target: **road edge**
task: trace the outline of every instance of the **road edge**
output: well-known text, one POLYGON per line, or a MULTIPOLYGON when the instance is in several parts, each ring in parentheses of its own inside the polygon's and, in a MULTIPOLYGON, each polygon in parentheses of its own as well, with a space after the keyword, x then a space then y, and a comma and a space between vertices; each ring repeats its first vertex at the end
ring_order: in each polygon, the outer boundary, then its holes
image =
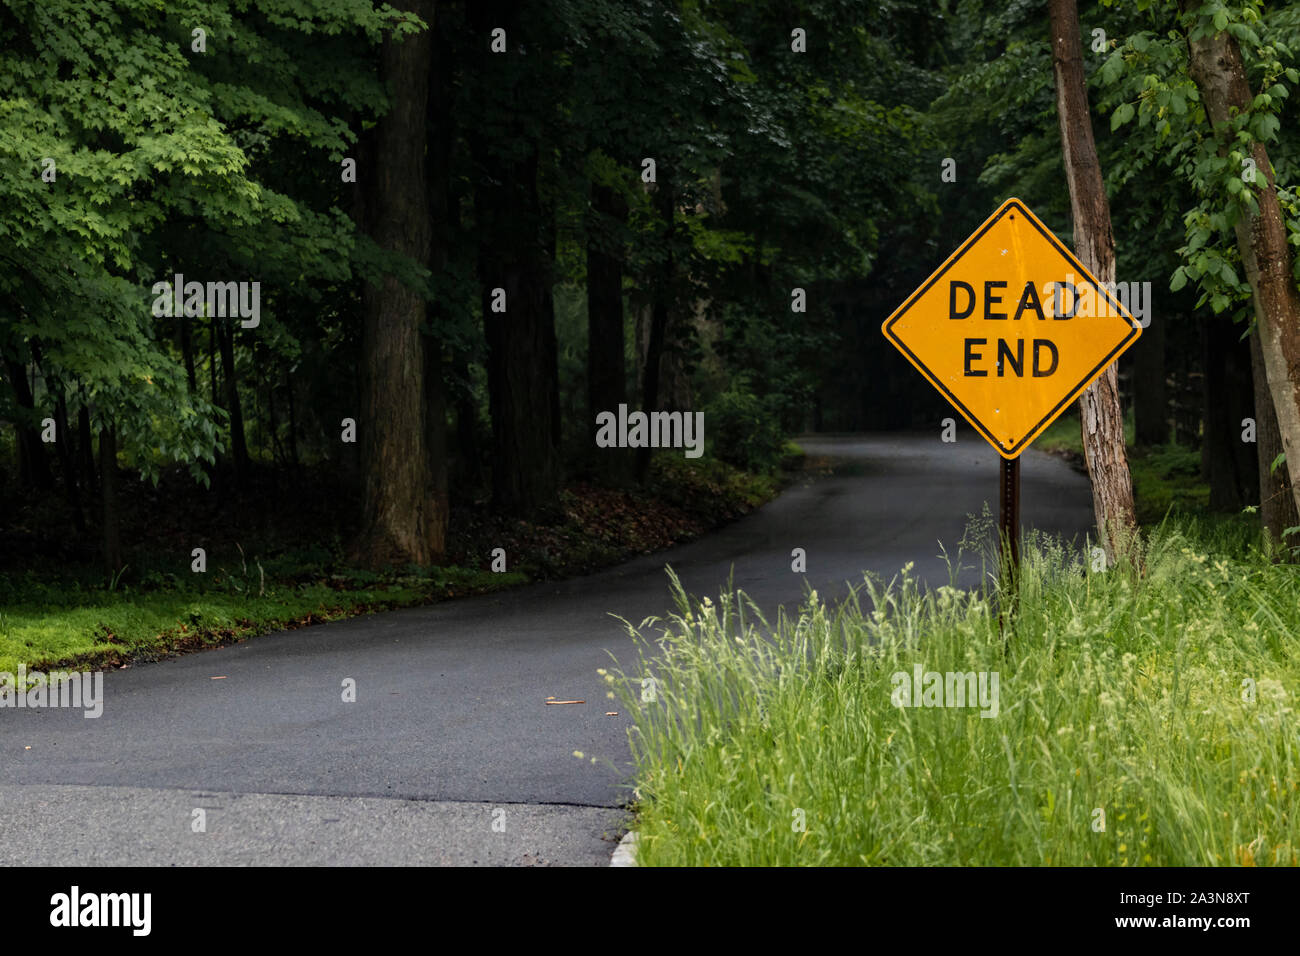
POLYGON ((629 830, 621 839, 611 858, 609 867, 634 867, 638 865, 636 858, 636 852, 638 837, 637 831, 629 830))

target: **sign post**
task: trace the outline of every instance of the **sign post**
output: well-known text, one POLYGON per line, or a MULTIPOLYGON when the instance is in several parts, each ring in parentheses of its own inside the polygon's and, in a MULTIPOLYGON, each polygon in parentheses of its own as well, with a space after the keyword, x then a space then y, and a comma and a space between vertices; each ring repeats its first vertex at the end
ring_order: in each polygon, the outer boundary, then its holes
POLYGON ((1006 549, 1003 562, 1013 576, 1019 565, 1020 455, 1117 357, 1134 343, 1143 330, 1112 289, 1102 285, 1020 199, 1007 199, 882 325, 883 334, 1002 456, 1000 487, 1000 533, 1006 549))
MULTIPOLYGON (((1009 610, 1013 616, 1018 587, 1020 558, 1020 456, 1012 458, 1002 458, 1000 462, 1000 510, 999 533, 1004 578, 1005 592, 1011 595, 1009 610)), ((1001 627, 1002 618, 1000 614, 999 622, 1001 627)))

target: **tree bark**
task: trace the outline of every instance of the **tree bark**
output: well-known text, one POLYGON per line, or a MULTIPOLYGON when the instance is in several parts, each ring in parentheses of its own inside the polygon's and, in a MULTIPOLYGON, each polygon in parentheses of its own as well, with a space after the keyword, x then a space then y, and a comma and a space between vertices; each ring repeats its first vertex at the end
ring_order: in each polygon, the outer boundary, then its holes
MULTIPOLYGON (((587 270, 588 353, 587 358, 587 426, 594 437, 596 416, 603 411, 617 412, 618 406, 627 402, 623 294, 623 248, 622 231, 628 220, 628 205, 623 196, 613 187, 597 184, 592 186, 591 214, 588 219, 587 270)), ((629 461, 624 449, 597 450, 597 472, 615 484, 622 484, 629 476, 629 461)))
POLYGON ((97 491, 93 439, 88 408, 84 403, 84 392, 82 396, 83 401, 78 412, 78 447, 82 486, 87 497, 88 507, 93 507, 92 503, 97 491))
POLYGON ((123 565, 120 537, 120 520, 117 493, 116 437, 114 428, 104 426, 100 431, 99 442, 101 503, 102 507, 102 540, 103 556, 107 570, 112 574, 120 570, 123 565))
MULTIPOLYGON (((1115 254, 1108 200, 1095 146, 1087 98, 1076 0, 1049 0, 1053 45, 1053 62, 1062 150, 1071 199, 1075 250, 1081 262, 1102 285, 1115 281, 1115 254)), ((1083 446, 1093 491, 1094 511, 1100 536, 1109 560, 1128 550, 1136 524, 1131 478, 1128 465, 1116 364, 1112 363, 1079 399, 1083 446)))
MULTIPOLYGON (((455 77, 457 66, 454 51, 456 25, 447 17, 439 17, 434 39, 436 50, 430 99, 431 147, 430 197, 435 234, 435 259, 444 269, 450 263, 453 249, 470 241, 463 229, 461 210, 462 192, 452 171, 452 147, 459 142, 455 110, 455 77)), ((448 455, 446 482, 468 501, 487 485, 482 450, 484 445, 477 401, 470 380, 471 348, 453 342, 442 368, 450 362, 452 388, 443 375, 442 405, 454 408, 456 456, 448 455)), ((436 318, 440 321, 453 321, 445 308, 437 307, 436 318)), ((447 434, 443 440, 444 447, 450 447, 453 437, 447 434)))
MULTIPOLYGON (((20 483, 24 486, 36 490, 48 490, 52 485, 52 477, 38 426, 25 424, 20 420, 16 426, 20 483)), ((28 381, 26 364, 6 359, 5 364, 6 374, 12 386, 17 406, 35 418, 34 395, 28 381)))
POLYGON ((84 536, 86 529, 85 516, 81 504, 73 433, 70 427, 65 394, 62 385, 58 385, 59 396, 55 405, 55 419, 57 432, 56 453, 62 467, 65 489, 65 494, 73 519, 75 531, 79 537, 84 536))
POLYGON ((297 441, 296 405, 295 398, 295 385, 290 369, 286 363, 285 370, 285 387, 287 395, 288 409, 288 437, 291 463, 296 473, 299 467, 299 458, 297 441))
MULTIPOLYGON (((642 370, 642 410, 648 414, 659 410, 662 363, 669 322, 672 296, 672 282, 675 266, 673 259, 672 245, 674 234, 674 202, 672 186, 660 168, 654 196, 654 205, 660 217, 665 247, 665 258, 655 282, 645 354, 642 370)), ((652 449, 643 446, 636 450, 636 479, 643 483, 648 476, 652 449)))
MULTIPOLYGON (((1250 150, 1258 171, 1266 180, 1265 188, 1254 190, 1259 213, 1244 212, 1235 225, 1239 251, 1253 294, 1261 354, 1283 448, 1290 463, 1300 459, 1300 292, 1292 275, 1292 259, 1285 222, 1278 199, 1274 174, 1265 145, 1255 142, 1250 150)), ((1249 109, 1253 100, 1238 43, 1229 34, 1218 32, 1189 41, 1189 73, 1199 89, 1210 122, 1223 136, 1233 116, 1249 109)), ((1300 485, 1293 484, 1291 490, 1294 504, 1300 511, 1300 485)), ((1179 7, 1185 15, 1193 5, 1189 0, 1180 0, 1179 7)))
POLYGON ((249 460, 233 348, 233 320, 212 319, 217 325, 217 340, 222 364, 224 388, 223 404, 229 416, 232 461, 234 465, 236 487, 243 487, 248 476, 249 460))
POLYGON ((216 351, 217 319, 214 317, 209 320, 208 360, 210 381, 210 397, 213 405, 222 406, 222 401, 219 393, 218 384, 216 351))
POLYGON ((538 153, 532 148, 524 158, 501 169, 501 187, 488 186, 484 204, 497 236, 517 236, 489 244, 479 253, 488 355, 487 367, 494 445, 493 486, 495 503, 502 511, 523 516, 543 516, 557 505, 560 479, 558 401, 558 352, 543 225, 537 189, 538 153), (507 312, 493 312, 493 288, 505 289, 507 312))
MULTIPOLYGON (((487 368, 494 451, 492 475, 494 502, 501 511, 523 517, 546 517, 557 513, 561 480, 558 361, 552 292, 551 253, 554 231, 538 189, 541 144, 531 140, 508 145, 477 130, 470 136, 479 177, 475 191, 476 220, 481 231, 478 261, 487 349, 487 368), (506 312, 493 311, 495 288, 505 290, 506 312)), ((511 45, 504 57, 515 58, 503 87, 493 87, 490 94, 496 101, 483 107, 517 119, 521 125, 539 119, 525 112, 539 108, 529 87, 533 57, 522 54, 518 45, 520 3, 507 1, 470 4, 468 10, 474 35, 486 38, 496 26, 505 29, 511 45)))
POLYGON ((184 363, 190 394, 194 395, 197 389, 195 364, 193 352, 192 331, 192 322, 190 317, 182 315, 178 320, 180 327, 180 337, 184 363))
MULTIPOLYGON (((362 523, 352 550, 352 559, 372 567, 410 563, 428 565, 442 560, 445 552, 445 510, 437 499, 428 432, 438 424, 430 420, 426 406, 427 355, 423 332, 428 308, 423 289, 408 288, 390 273, 376 286, 368 285, 364 293, 360 408, 358 426, 362 466, 362 523)), ((433 43, 431 28, 401 40, 384 39, 380 69, 390 91, 391 111, 378 123, 374 167, 362 172, 372 190, 364 205, 367 228, 381 248, 404 255, 423 265, 428 262, 431 240, 426 171, 427 111, 433 43)), ((404 7, 432 26, 435 0, 411 0, 404 7)))
MULTIPOLYGON (((454 63, 448 32, 433 21, 431 9, 430 32, 431 49, 428 76, 429 89, 426 106, 428 148, 426 154, 427 191, 426 196, 431 229, 428 263, 434 278, 445 276, 453 240, 452 149, 456 139, 453 127, 454 63)), ((429 326, 424 337, 424 400, 426 452, 429 464, 429 497, 430 523, 436 526, 439 538, 445 542, 450 514, 448 475, 447 392, 444 371, 443 341, 445 327, 453 318, 444 304, 447 295, 439 293, 427 307, 429 326)))
MULTIPOLYGON (((1283 533, 1289 528, 1300 526, 1300 516, 1293 497, 1288 465, 1284 460, 1275 471, 1271 471, 1272 462, 1282 453, 1283 449, 1257 329, 1250 336, 1253 377, 1254 415, 1256 422, 1256 449, 1258 469, 1261 520, 1264 531, 1275 546, 1283 544, 1283 533)), ((1293 536, 1287 543, 1293 546, 1300 543, 1293 536)))

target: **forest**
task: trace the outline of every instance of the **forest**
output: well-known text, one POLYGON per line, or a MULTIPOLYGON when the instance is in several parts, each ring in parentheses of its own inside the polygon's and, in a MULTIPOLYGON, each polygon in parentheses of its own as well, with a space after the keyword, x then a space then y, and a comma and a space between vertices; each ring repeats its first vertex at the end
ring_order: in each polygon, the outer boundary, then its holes
MULTIPOLYGON (((1048 10, 1028 0, 814 0, 777 4, 716 0, 485 0, 190 2, 8 0, 0 9, 0 550, 6 603, 65 588, 168 590, 220 558, 226 587, 266 589, 266 574, 301 584, 343 574, 355 589, 396 568, 465 588, 523 547, 536 574, 586 567, 572 549, 633 554, 682 539, 766 500, 801 433, 934 430, 951 411, 880 336, 879 324, 1006 196, 1019 196, 1062 237, 1077 229, 1048 10), (701 414, 704 457, 598 440, 598 423, 620 412, 701 414)), ((1279 542, 1300 523, 1285 459, 1300 437, 1300 359, 1297 71, 1300 7, 1252 2, 1084 2, 1072 18, 1117 280, 1151 289, 1143 337, 1118 364, 1116 386, 1143 523, 1182 508, 1239 516, 1279 542)), ((1052 434, 1093 464, 1074 416, 1052 434)))

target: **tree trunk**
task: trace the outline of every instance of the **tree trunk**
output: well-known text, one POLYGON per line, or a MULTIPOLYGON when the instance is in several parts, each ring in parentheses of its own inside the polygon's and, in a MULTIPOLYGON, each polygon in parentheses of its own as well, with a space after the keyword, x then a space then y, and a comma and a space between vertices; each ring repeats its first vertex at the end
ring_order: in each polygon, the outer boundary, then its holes
POLYGON ((224 387, 223 403, 229 415, 232 460, 234 464, 236 487, 243 487, 247 479, 249 464, 241 402, 238 387, 233 344, 233 320, 213 319, 217 324, 217 338, 222 364, 224 387))
MULTIPOLYGON (((431 227, 428 263, 433 276, 440 279, 446 275, 453 239, 452 148, 457 139, 453 127, 454 73, 455 63, 448 32, 430 19, 431 60, 428 71, 429 89, 426 106, 428 148, 426 153, 427 199, 431 227)), ((424 395, 426 428, 425 435, 430 474, 429 497, 430 519, 439 538, 445 541, 449 521, 447 408, 448 400, 444 371, 444 329, 453 319, 445 305, 446 294, 438 294, 427 308, 430 328, 424 336, 424 395)))
POLYGON ((1135 440, 1138 445, 1147 446, 1163 445, 1170 441, 1169 408, 1166 387, 1165 342, 1165 316, 1159 315, 1154 317, 1131 351, 1132 363, 1133 402, 1135 423, 1135 440))
POLYGON ((1202 471, 1210 487, 1209 505, 1213 511, 1236 512, 1253 502, 1258 486, 1256 467, 1256 450, 1242 440, 1243 420, 1254 415, 1250 346, 1240 338, 1243 329, 1225 317, 1211 316, 1203 324, 1203 412, 1202 471))
MULTIPOLYGON (((1049 0, 1053 45, 1053 58, 1060 134, 1073 215, 1075 251, 1082 263, 1102 285, 1115 280, 1114 244, 1108 201, 1095 146, 1085 84, 1076 0, 1049 0)), ((1128 550, 1136 520, 1124 434, 1123 415, 1119 399, 1117 367, 1113 362, 1079 399, 1083 447, 1093 490, 1094 511, 1100 536, 1109 560, 1128 550)))
MULTIPOLYGON (((662 362, 670 315, 674 266, 672 247, 674 232, 674 201, 672 187, 660 168, 654 196, 654 205, 660 217, 665 243, 665 259, 655 282, 645 354, 642 370, 642 410, 648 414, 659 409, 662 362)), ((636 479, 643 483, 648 475, 652 449, 644 446, 637 449, 636 460, 636 479)))
POLYGON ((486 480, 482 465, 483 461, 478 410, 472 387, 469 383, 470 369, 469 360, 463 352, 458 351, 453 354, 453 379, 456 384, 453 393, 456 423, 456 456, 458 467, 454 483, 459 495, 467 500, 473 500, 475 492, 486 486, 486 480))
MULTIPOLYGON (((587 361, 587 427, 594 437, 596 416, 603 411, 617 412, 619 405, 627 402, 623 294, 623 230, 628 220, 628 206, 623 196, 613 187, 593 184, 591 214, 588 220, 587 269, 588 352, 587 361)), ((630 476, 629 460, 625 449, 609 448, 596 450, 597 472, 615 484, 621 484, 630 476)))
POLYGON ((120 539, 120 521, 117 497, 116 431, 109 426, 100 429, 99 446, 100 468, 101 475, 100 482, 102 509, 102 547, 106 567, 110 574, 114 574, 122 568, 123 562, 120 539))
POLYGON ((88 507, 93 507, 93 498, 97 493, 93 441, 88 407, 84 403, 84 392, 83 403, 78 410, 78 446, 81 476, 81 483, 87 497, 88 507))
POLYGON ((278 465, 284 464, 287 458, 284 448, 279 435, 279 425, 274 396, 276 385, 274 374, 266 376, 267 400, 267 428, 270 440, 270 446, 274 462, 278 465))
POLYGON ((488 353, 487 368, 494 448, 493 485, 495 504, 504 511, 526 517, 550 511, 557 505, 560 480, 558 402, 558 355, 548 263, 545 256, 543 227, 536 186, 538 155, 534 148, 522 160, 500 166, 488 159, 496 185, 483 185, 475 195, 482 222, 492 223, 488 234, 497 238, 481 246, 479 270, 488 353), (495 287, 505 290, 507 312, 493 312, 495 287))
POLYGON ((299 458, 297 442, 296 406, 295 397, 295 385, 290 369, 286 363, 285 370, 285 384, 288 406, 288 435, 290 458, 294 471, 299 469, 299 458))
MULTIPOLYGON (((445 268, 450 261, 452 250, 471 241, 463 229, 461 214, 462 193, 456 177, 452 175, 452 148, 459 140, 454 106, 456 63, 453 51, 456 40, 453 32, 460 28, 448 18, 439 18, 435 35, 436 54, 430 98, 431 134, 434 145, 430 150, 431 172, 431 199, 436 242, 443 244, 436 255, 445 268)), ((448 474, 446 481, 466 500, 472 501, 487 483, 483 462, 483 430, 480 426, 478 404, 470 381, 471 349, 452 342, 449 356, 454 388, 447 388, 447 377, 443 375, 442 405, 455 408, 455 475, 448 474)), ((436 313, 438 321, 451 321, 451 317, 441 306, 436 313)), ((452 435, 443 438, 444 446, 450 447, 452 435)), ((452 459, 449 453, 446 471, 452 470, 452 459)))
POLYGON ((442 341, 433 335, 424 334, 424 403, 426 451, 429 474, 426 503, 431 532, 438 541, 436 560, 443 561, 445 553, 445 542, 450 516, 448 477, 447 398, 443 371, 442 341))
MULTIPOLYGON (((412 563, 425 566, 442 560, 445 552, 445 511, 437 500, 429 446, 430 421, 426 410, 426 347, 422 330, 428 311, 423 289, 410 289, 388 273, 378 285, 365 288, 361 377, 361 405, 358 422, 362 467, 362 524, 352 552, 353 559, 370 566, 412 563)), ((431 244, 426 169, 427 113, 433 41, 431 28, 397 41, 384 39, 380 68, 390 93, 391 109, 378 125, 374 166, 362 172, 371 191, 364 205, 366 225, 380 247, 426 265, 431 244)), ((409 0, 405 7, 433 27, 435 0, 409 0)))
MULTIPOLYGON (((478 261, 487 347, 487 370, 494 445, 493 490, 497 508, 522 517, 541 517, 556 514, 561 480, 558 361, 552 293, 553 218, 538 188, 544 148, 538 137, 520 133, 513 143, 487 134, 480 123, 470 133, 478 179, 475 190, 476 221, 481 233, 478 261), (493 288, 505 289, 507 312, 492 311, 493 288)), ((485 53, 484 73, 492 77, 476 87, 495 122, 530 130, 547 123, 551 103, 538 97, 539 71, 545 68, 537 55, 522 42, 521 4, 518 0, 483 0, 466 6, 472 34, 486 38, 498 26, 506 31, 509 47, 506 55, 485 53)))
POLYGON ((196 374, 193 350, 192 321, 189 316, 180 316, 178 320, 180 327, 180 335, 184 364, 186 371, 190 394, 194 395, 197 389, 196 384, 196 374))
MULTIPOLYGON (((1292 492, 1288 463, 1282 462, 1276 471, 1271 471, 1271 465, 1283 449, 1272 398, 1267 379, 1257 328, 1250 336, 1253 376, 1254 412, 1256 423, 1256 449, 1258 468, 1261 520, 1264 531, 1275 546, 1283 543, 1283 533, 1289 528, 1300 526, 1300 518, 1292 492)), ((1294 546, 1300 543, 1293 536, 1284 543, 1294 546)))
MULTIPOLYGON (((20 484, 34 490, 48 490, 52 485, 52 477, 38 426, 25 424, 20 420, 16 426, 20 484)), ((13 389, 17 406, 26 412, 31 418, 35 418, 34 395, 27 378, 26 364, 6 359, 5 370, 13 389)))
MULTIPOLYGON (((1300 292, 1292 275, 1292 259, 1285 222, 1278 199, 1273 171, 1265 145, 1256 142, 1250 150, 1258 171, 1266 180, 1266 187, 1255 191, 1259 212, 1255 216, 1244 210, 1235 227, 1239 249, 1253 296, 1262 357, 1282 444, 1289 462, 1300 460, 1300 292)), ((1226 136, 1234 114, 1248 111, 1253 100, 1238 44, 1229 34, 1213 32, 1196 40, 1188 40, 1191 78, 1197 83, 1210 122, 1226 136)), ((1294 504, 1300 510, 1300 484, 1291 485, 1294 504)), ((1192 3, 1180 0, 1179 6, 1185 15, 1192 3)))
POLYGON ((691 378, 693 355, 698 345, 698 331, 696 325, 696 313, 699 303, 683 302, 669 310, 664 348, 660 368, 659 404, 662 409, 688 411, 694 406, 694 390, 691 378))
POLYGON ((217 319, 214 317, 209 320, 208 360, 210 377, 210 395, 212 404, 221 407, 222 403, 219 393, 218 386, 216 352, 216 339, 217 319))
POLYGON ((57 432, 56 451, 63 473, 66 497, 73 519, 75 531, 79 537, 84 536, 86 529, 85 517, 81 504, 73 433, 70 427, 65 396, 61 383, 58 387, 59 396, 55 406, 55 419, 57 432))

